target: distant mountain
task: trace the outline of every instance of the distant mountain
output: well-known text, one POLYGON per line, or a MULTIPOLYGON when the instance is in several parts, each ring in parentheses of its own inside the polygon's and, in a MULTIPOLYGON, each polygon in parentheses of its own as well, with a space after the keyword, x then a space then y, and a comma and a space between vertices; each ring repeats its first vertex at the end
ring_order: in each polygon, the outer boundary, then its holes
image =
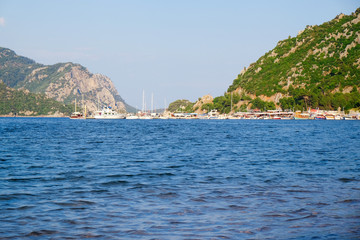
POLYGON ((359 92, 360 82, 360 8, 350 15, 340 14, 334 19, 319 26, 308 26, 296 36, 278 42, 277 46, 242 71, 228 89, 226 95, 215 98, 211 106, 223 112, 230 112, 231 96, 236 100, 233 110, 245 109, 256 106, 267 106, 271 108, 279 107, 303 110, 309 107, 327 109, 334 109, 343 108, 347 109, 360 107, 360 96, 359 92))
POLYGON ((88 111, 92 112, 96 110, 98 105, 105 105, 110 106, 120 111, 133 111, 134 109, 126 103, 120 96, 111 80, 106 76, 99 74, 92 74, 84 67, 79 64, 69 63, 60 63, 52 65, 43 65, 25 57, 20 56, 10 49, 4 48, 0 48, 0 81, 4 82, 9 87, 17 89, 26 89, 33 93, 42 93, 49 97, 66 104, 72 103, 77 99, 79 103, 83 98, 83 102, 87 107, 88 111))

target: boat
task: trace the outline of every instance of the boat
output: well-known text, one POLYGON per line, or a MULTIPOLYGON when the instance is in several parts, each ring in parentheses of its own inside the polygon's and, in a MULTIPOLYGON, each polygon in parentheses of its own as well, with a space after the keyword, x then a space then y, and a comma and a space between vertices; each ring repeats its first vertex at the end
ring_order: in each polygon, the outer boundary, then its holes
POLYGON ((343 117, 343 120, 355 120, 357 119, 352 117, 352 116, 347 115, 343 117))
POLYGON ((304 120, 309 119, 310 115, 310 114, 306 112, 302 113, 300 112, 302 111, 296 111, 295 114, 294 119, 299 120, 304 120))
POLYGON ((140 119, 146 119, 147 120, 152 119, 154 118, 148 115, 143 115, 145 116, 141 116, 140 119))
POLYGON ((326 114, 328 115, 325 115, 326 120, 335 120, 335 116, 331 114, 326 114))
POLYGON ((98 111, 95 112, 94 117, 96 119, 125 119, 125 115, 117 112, 115 111, 110 107, 104 107, 102 110, 98 111))
POLYGON ((69 118, 72 119, 83 119, 84 117, 82 113, 78 112, 73 112, 70 116, 69 118))
POLYGON ((127 118, 125 119, 132 119, 130 120, 138 119, 140 118, 136 115, 129 115, 125 117, 127 118))
POLYGON ((212 109, 208 114, 208 119, 219 119, 219 114, 216 109, 212 109))
MULTIPOLYGON (((84 119, 84 115, 80 112, 77 111, 77 107, 76 98, 75 101, 75 111, 71 114, 69 118, 72 119, 84 119)), ((86 107, 85 110, 86 112, 86 107)))
POLYGON ((317 115, 316 117, 315 115, 315 120, 326 120, 326 117, 323 115, 317 115))

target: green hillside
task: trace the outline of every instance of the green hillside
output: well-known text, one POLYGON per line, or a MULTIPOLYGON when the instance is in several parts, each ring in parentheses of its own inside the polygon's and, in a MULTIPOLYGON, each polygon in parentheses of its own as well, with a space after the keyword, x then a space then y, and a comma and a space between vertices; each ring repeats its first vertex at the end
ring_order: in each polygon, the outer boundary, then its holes
POLYGON ((67 116, 70 115, 73 110, 73 106, 64 104, 48 98, 43 94, 37 94, 26 92, 22 90, 18 90, 7 87, 4 83, 0 82, 0 115, 7 115, 9 114, 23 116, 54 115, 55 114, 67 116))
POLYGON ((41 67, 42 65, 36 63, 32 60, 28 58, 16 55, 16 53, 9 49, 0 47, 0 79, 8 86, 13 88, 25 80, 26 76, 31 73, 34 68, 41 67))
POLYGON ((283 108, 307 109, 308 107, 324 109, 332 109, 343 108, 347 109, 360 107, 360 97, 359 93, 360 81, 360 8, 350 15, 340 14, 334 19, 319 26, 309 26, 295 37, 291 37, 279 42, 275 48, 264 55, 242 72, 234 81, 223 98, 227 99, 225 104, 230 105, 229 94, 231 92, 253 99, 259 97, 264 101, 272 101, 277 105, 283 108))
MULTIPOLYGON (((23 88, 27 89, 31 92, 44 93, 47 87, 52 83, 59 82, 66 73, 70 71, 73 66, 77 66, 84 70, 86 69, 79 64, 69 63, 59 63, 52 65, 45 65, 39 64, 32 60, 28 58, 21 56, 17 55, 13 50, 5 48, 0 48, 0 79, 8 86, 14 88, 23 88)), ((61 80, 64 82, 66 80, 61 80)))

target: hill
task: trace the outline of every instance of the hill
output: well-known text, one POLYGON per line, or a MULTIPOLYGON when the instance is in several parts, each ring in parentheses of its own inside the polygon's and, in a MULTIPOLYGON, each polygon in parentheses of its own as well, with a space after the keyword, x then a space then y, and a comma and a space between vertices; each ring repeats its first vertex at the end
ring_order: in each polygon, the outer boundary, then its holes
POLYGON ((0 48, 0 80, 10 87, 17 89, 26 89, 33 93, 42 93, 49 97, 66 104, 72 104, 77 98, 79 102, 83 98, 89 112, 95 111, 98 105, 107 105, 112 107, 121 111, 133 111, 132 107, 126 104, 119 94, 111 80, 106 76, 99 74, 92 74, 84 67, 79 64, 70 63, 60 63, 52 65, 42 65, 28 58, 17 55, 14 51, 6 48, 0 48))
POLYGON ((40 94, 30 93, 29 91, 21 90, 17 90, 6 86, 4 83, 0 82, 0 115, 21 116, 36 116, 43 115, 50 116, 62 117, 70 115, 73 110, 73 106, 64 104, 53 99, 49 98, 44 94, 40 94))
POLYGON ((308 26, 296 36, 278 42, 277 46, 265 54, 247 68, 244 68, 224 95, 214 99, 212 106, 222 112, 230 112, 231 96, 234 104, 233 110, 245 109, 250 107, 271 108, 280 107, 284 109, 295 109, 302 110, 310 107, 324 109, 336 109, 341 108, 348 109, 360 107, 360 96, 359 92, 360 82, 360 8, 350 15, 340 14, 334 19, 319 26, 308 26))

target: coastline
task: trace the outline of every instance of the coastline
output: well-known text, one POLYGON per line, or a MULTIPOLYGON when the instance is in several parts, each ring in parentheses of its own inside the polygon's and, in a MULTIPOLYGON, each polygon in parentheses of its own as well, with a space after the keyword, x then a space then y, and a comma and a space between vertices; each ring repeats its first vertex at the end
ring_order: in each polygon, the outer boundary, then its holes
POLYGON ((62 115, 61 116, 57 115, 45 115, 29 116, 24 115, 26 116, 21 115, 23 116, 5 115, 0 115, 0 118, 68 118, 68 116, 62 115))

